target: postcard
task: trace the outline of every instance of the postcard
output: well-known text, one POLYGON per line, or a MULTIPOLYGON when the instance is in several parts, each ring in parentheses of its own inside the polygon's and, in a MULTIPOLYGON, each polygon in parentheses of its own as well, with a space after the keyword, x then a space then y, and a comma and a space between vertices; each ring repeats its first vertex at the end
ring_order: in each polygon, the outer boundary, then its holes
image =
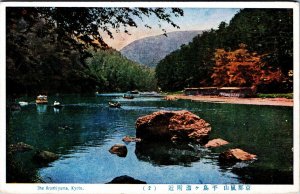
POLYGON ((48 194, 55 193, 131 193, 177 193, 299 193, 299 2, 288 1, 248 2, 150 2, 135 1, 131 2, 1 2, 1 21, 1 80, 0 84, 1 94, 1 156, 0 193, 48 194))

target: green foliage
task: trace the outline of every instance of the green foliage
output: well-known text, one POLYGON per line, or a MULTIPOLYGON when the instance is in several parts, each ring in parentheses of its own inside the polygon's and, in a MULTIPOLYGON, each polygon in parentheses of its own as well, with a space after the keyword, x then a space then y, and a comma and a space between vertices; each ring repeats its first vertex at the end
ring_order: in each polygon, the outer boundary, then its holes
MULTIPOLYGON (((155 16, 158 21, 158 25, 164 21, 176 28, 180 28, 171 19, 172 16, 178 17, 183 15, 183 10, 176 8, 121 8, 61 7, 6 7, 6 47, 7 53, 6 57, 7 69, 7 94, 29 93, 36 94, 36 93, 61 92, 67 93, 72 92, 89 92, 95 88, 95 79, 91 79, 88 75, 83 74, 87 67, 84 61, 90 56, 89 48, 100 49, 107 49, 108 45, 103 41, 102 36, 105 32, 112 38, 114 32, 124 31, 125 33, 129 33, 128 27, 137 27, 137 20, 141 20, 145 17, 155 16)), ((148 24, 143 24, 150 28, 148 24)))
POLYGON ((279 93, 281 94, 257 94, 257 97, 262 98, 282 98, 293 99, 293 93, 281 93, 283 94, 279 93))
POLYGON ((175 91, 173 92, 168 92, 164 94, 166 95, 175 95, 184 94, 184 91, 175 91))
MULTIPOLYGON (((149 17, 153 15, 157 18, 158 22, 156 23, 166 22, 176 28, 180 27, 171 20, 172 16, 178 17, 183 15, 183 10, 178 8, 134 8, 120 7, 118 8, 102 7, 28 7, 7 7, 7 24, 10 29, 21 28, 25 31, 29 31, 32 26, 36 24, 36 22, 41 21, 45 22, 53 30, 49 31, 44 31, 39 34, 42 36, 49 34, 56 33, 58 39, 65 42, 65 44, 69 44, 79 50, 87 49, 89 46, 98 47, 103 47, 107 48, 108 46, 104 41, 102 37, 102 32, 107 34, 113 39, 113 31, 117 32, 124 31, 125 33, 129 33, 128 27, 137 27, 136 19, 143 21, 143 17, 149 17)), ((146 27, 151 28, 148 24, 144 24, 146 27)), ((162 28, 163 33, 167 31, 162 28)))
MULTIPOLYGON (((163 90, 170 91, 182 90, 186 87, 211 86, 213 81, 212 76, 215 61, 213 60, 216 49, 223 49, 226 51, 232 51, 238 49, 241 43, 246 44, 249 51, 263 56, 262 61, 266 63, 266 67, 271 67, 274 69, 279 69, 285 77, 288 77, 288 72, 293 69, 293 9, 242 9, 235 15, 229 23, 221 22, 217 30, 209 30, 194 38, 192 42, 167 56, 165 59, 161 60, 156 69, 158 84, 163 90)), ((292 91, 292 81, 279 83, 276 86, 272 83, 257 88, 265 92, 277 90, 278 91, 292 91)))
POLYGON ((61 92, 80 91, 80 87, 76 86, 80 78, 76 71, 83 69, 82 60, 80 52, 74 49, 71 49, 56 38, 57 34, 48 34, 48 36, 39 36, 41 32, 50 30, 51 28, 45 23, 41 21, 33 25, 28 33, 24 33, 23 30, 11 29, 11 33, 7 34, 7 85, 8 93, 20 93, 53 92, 61 92), (19 38, 23 36, 23 40, 19 38))
POLYGON ((172 91, 181 90, 185 87, 191 87, 204 85, 207 83, 211 83, 210 75, 212 71, 213 63, 212 59, 214 55, 212 51, 214 50, 216 43, 216 34, 214 30, 211 30, 195 37, 192 42, 187 45, 181 46, 181 49, 173 52, 164 59, 160 61, 156 68, 156 75, 158 80, 158 84, 163 90, 168 91, 172 91))
POLYGON ((286 75, 288 70, 293 69, 293 9, 244 9, 239 12, 231 21, 225 33, 231 33, 235 35, 235 37, 231 37, 227 40, 231 42, 231 47, 235 46, 234 50, 239 44, 244 42, 248 46, 247 48, 251 51, 255 51, 261 54, 267 54, 265 60, 270 63, 274 66, 279 66, 286 75))
POLYGON ((100 92, 106 92, 135 90, 135 89, 143 91, 151 91, 156 90, 156 82, 154 70, 131 61, 124 57, 118 52, 112 49, 107 50, 101 50, 92 53, 94 57, 87 59, 87 69, 82 73, 92 79, 96 84, 97 90, 100 92))

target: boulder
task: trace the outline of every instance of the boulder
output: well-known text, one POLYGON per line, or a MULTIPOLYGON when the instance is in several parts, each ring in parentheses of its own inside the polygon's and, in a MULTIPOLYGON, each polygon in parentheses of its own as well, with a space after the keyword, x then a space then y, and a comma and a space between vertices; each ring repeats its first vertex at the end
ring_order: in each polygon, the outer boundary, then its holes
POLYGON ((127 142, 141 142, 141 140, 142 139, 133 137, 127 136, 125 136, 122 140, 122 141, 127 142))
POLYGON ((252 154, 251 154, 240 149, 236 148, 237 149, 231 149, 220 154, 219 156, 219 160, 222 162, 231 162, 246 161, 256 159, 256 155, 252 154))
POLYGON ((108 182, 108 184, 147 184, 146 182, 138 180, 126 175, 122 175, 124 176, 120 176, 113 179, 112 181, 108 182))
POLYGON ((138 118, 136 122, 136 137, 144 139, 154 141, 160 139, 175 141, 195 141, 201 143, 207 142, 211 128, 210 124, 196 115, 186 110, 180 111, 160 111, 138 118))
POLYGON ((58 155, 49 151, 38 151, 34 156, 34 160, 39 163, 42 164, 46 164, 54 161, 58 159, 59 158, 58 155))
POLYGON ((111 147, 109 151, 110 153, 118 155, 120 157, 126 157, 127 153, 127 147, 125 145, 119 144, 115 144, 115 145, 111 147))
POLYGON ((33 146, 26 144, 22 142, 18 142, 17 144, 13 144, 9 145, 9 152, 23 152, 31 150, 35 149, 34 148, 33 146))
POLYGON ((219 147, 230 143, 220 138, 217 139, 210 140, 207 144, 205 144, 206 149, 207 148, 210 148, 219 147))

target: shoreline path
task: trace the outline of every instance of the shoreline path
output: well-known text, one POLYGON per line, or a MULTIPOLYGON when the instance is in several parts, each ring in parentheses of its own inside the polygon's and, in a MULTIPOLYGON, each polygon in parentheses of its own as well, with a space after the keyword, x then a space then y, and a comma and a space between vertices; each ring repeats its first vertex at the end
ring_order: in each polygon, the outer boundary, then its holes
POLYGON ((294 99, 278 98, 242 98, 230 97, 210 96, 188 96, 180 94, 178 95, 169 95, 164 98, 168 100, 173 100, 182 99, 196 101, 206 102, 219 103, 239 104, 259 105, 279 106, 288 106, 292 107, 294 105, 293 100, 294 99))

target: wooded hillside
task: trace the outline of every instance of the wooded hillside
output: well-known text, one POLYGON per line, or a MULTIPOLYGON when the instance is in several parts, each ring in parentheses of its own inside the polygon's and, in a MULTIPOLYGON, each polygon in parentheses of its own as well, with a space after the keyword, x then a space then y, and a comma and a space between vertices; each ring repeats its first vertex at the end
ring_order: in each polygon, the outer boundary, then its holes
MULTIPOLYGON (((156 69, 156 75, 158 79, 158 85, 164 90, 172 91, 181 90, 186 87, 212 86, 213 85, 220 86, 225 84, 217 81, 221 75, 217 76, 216 67, 219 59, 216 56, 217 49, 222 49, 226 55, 240 48, 241 43, 246 45, 247 53, 255 53, 260 56, 260 62, 265 65, 260 67, 260 71, 269 72, 257 74, 263 76, 279 76, 273 72, 277 71, 281 73, 279 79, 274 78, 258 82, 252 81, 242 82, 238 85, 252 86, 256 86, 259 92, 292 92, 293 49, 293 13, 292 9, 242 9, 236 14, 228 24, 224 22, 220 23, 218 29, 212 29, 194 38, 192 42, 183 46, 169 55, 159 63, 156 69)), ((228 86, 237 86, 236 82, 224 82, 228 86)), ((252 80, 246 76, 251 74, 243 74, 242 80, 252 80)), ((231 74, 228 70, 225 74, 231 74)), ((233 78, 237 78, 232 75, 228 75, 233 78)), ((246 56, 240 56, 241 59, 246 56)))

